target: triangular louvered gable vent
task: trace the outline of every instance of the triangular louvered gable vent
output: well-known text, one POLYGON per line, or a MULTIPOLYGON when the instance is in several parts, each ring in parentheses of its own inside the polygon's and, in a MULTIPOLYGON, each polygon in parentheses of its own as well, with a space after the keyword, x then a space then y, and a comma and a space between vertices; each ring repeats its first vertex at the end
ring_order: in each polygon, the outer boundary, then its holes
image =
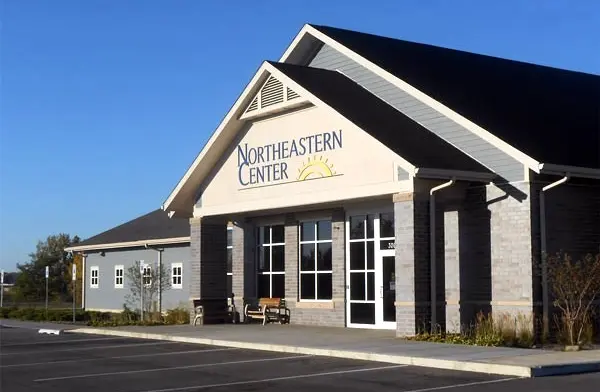
POLYGON ((301 98, 298 94, 288 87, 283 84, 280 80, 271 75, 263 85, 260 90, 248 106, 245 113, 251 112, 266 108, 273 105, 279 104, 296 99, 301 98))

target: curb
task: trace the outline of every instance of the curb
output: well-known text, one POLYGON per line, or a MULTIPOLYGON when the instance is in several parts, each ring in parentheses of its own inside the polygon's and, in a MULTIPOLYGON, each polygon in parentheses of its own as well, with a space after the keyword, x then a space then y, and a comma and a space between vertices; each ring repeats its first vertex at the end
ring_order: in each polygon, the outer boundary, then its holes
POLYGON ((299 354, 361 360, 403 365, 408 365, 448 370, 462 371, 528 378, 587 373, 594 372, 600 372, 600 361, 563 364, 535 366, 511 365, 479 362, 465 361, 383 354, 342 350, 320 349, 316 348, 235 341, 168 335, 163 334, 88 328, 81 328, 64 331, 71 333, 93 334, 168 341, 255 350, 295 354, 299 354))
POLYGON ((94 334, 146 339, 170 341, 184 343, 191 343, 225 347, 295 354, 300 354, 380 362, 393 364, 408 365, 441 369, 463 371, 521 377, 534 377, 531 367, 513 365, 495 364, 429 358, 382 354, 342 350, 336 350, 280 345, 221 340, 206 338, 197 338, 138 332, 109 330, 92 328, 81 328, 67 331, 71 333, 94 334))

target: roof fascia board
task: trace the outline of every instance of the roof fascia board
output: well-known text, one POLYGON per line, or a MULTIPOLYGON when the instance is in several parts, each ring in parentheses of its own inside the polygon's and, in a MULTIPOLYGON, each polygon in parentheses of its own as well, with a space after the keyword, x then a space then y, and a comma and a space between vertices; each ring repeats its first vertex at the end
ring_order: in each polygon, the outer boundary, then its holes
MULTIPOLYGON (((293 45, 298 43, 303 35, 308 33, 365 67, 384 79, 393 84, 415 98, 421 101, 491 144, 500 150, 511 156, 532 170, 539 173, 539 162, 502 140, 483 128, 446 106, 397 77, 323 33, 309 25, 305 25, 292 44, 293 45)), ((288 48, 281 60, 283 61, 292 53, 293 48, 288 48)))
POLYGON ((311 25, 305 24, 292 41, 280 58, 278 62, 285 62, 296 48, 309 29, 309 28, 314 30, 315 29, 310 26, 311 25))
POLYGON ((173 203, 174 200, 192 175, 194 173, 205 156, 219 137, 226 126, 234 117, 244 102, 248 99, 250 94, 257 86, 257 84, 264 74, 266 62, 263 62, 255 74, 229 111, 220 123, 198 155, 171 193, 162 206, 162 210, 168 210, 173 203))
POLYGON ((600 179, 600 169, 570 166, 557 165, 553 164, 541 163, 539 166, 539 174, 546 174, 565 175, 567 172, 570 176, 577 177, 595 179, 600 179))
POLYGON ((490 182, 498 176, 493 173, 488 173, 467 171, 449 170, 442 169, 420 168, 416 168, 414 175, 417 178, 427 178, 448 179, 452 179, 468 181, 486 182, 490 182))
POLYGON ((148 245, 163 245, 178 244, 190 242, 190 236, 186 237, 180 237, 157 239, 142 240, 125 242, 113 243, 109 243, 90 245, 74 246, 65 248, 65 251, 79 251, 102 250, 136 247, 148 245))

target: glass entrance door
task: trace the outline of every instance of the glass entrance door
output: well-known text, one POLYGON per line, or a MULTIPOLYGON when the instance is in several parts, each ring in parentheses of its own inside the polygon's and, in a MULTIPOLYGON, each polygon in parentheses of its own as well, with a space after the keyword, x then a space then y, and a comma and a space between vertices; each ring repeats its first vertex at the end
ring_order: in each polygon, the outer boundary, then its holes
POLYGON ((363 328, 395 328, 395 243, 393 213, 381 213, 354 215, 350 216, 347 221, 347 288, 346 292, 347 302, 348 326, 363 328))

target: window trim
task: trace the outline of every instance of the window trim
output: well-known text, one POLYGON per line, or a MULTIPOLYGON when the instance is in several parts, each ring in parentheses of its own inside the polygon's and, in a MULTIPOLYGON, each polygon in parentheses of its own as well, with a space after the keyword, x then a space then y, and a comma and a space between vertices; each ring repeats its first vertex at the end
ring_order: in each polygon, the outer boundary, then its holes
POLYGON ((333 258, 332 261, 332 266, 331 270, 325 271, 317 271, 317 262, 315 259, 315 265, 314 270, 308 271, 302 271, 301 265, 302 261, 302 245, 309 244, 317 246, 321 243, 330 243, 333 251, 333 221, 331 216, 313 216, 298 221, 297 227, 298 233, 298 284, 297 288, 298 302, 309 303, 328 303, 333 302, 333 258), (304 223, 312 222, 316 228, 319 221, 329 221, 331 226, 331 239, 327 240, 317 240, 316 234, 314 240, 302 241, 301 234, 301 225, 304 223), (332 277, 332 299, 318 299, 316 298, 318 291, 317 287, 318 285, 318 274, 330 274, 332 277), (301 296, 301 278, 302 274, 309 275, 314 275, 315 281, 315 299, 303 299, 301 296))
POLYGON ((258 282, 260 274, 269 276, 269 290, 270 288, 269 298, 273 298, 273 275, 284 275, 284 295, 280 298, 285 299, 285 273, 286 275, 285 266, 285 232, 286 226, 282 223, 266 223, 263 225, 259 225, 255 227, 256 249, 256 263, 255 267, 256 271, 256 283, 257 297, 258 295, 258 282), (284 271, 273 271, 272 268, 273 264, 272 259, 273 252, 272 250, 274 246, 282 246, 284 253, 284 271), (270 265, 269 271, 259 271, 259 266, 260 248, 269 248, 270 256, 269 254, 270 265), (272 243, 273 235, 273 226, 282 226, 284 230, 284 242, 272 243), (264 227, 269 227, 269 242, 261 244, 259 232, 264 227))
POLYGON ((183 289, 183 263, 181 262, 174 262, 176 263, 171 263, 171 288, 174 289, 183 289), (180 283, 177 284, 173 283, 173 278, 175 277, 177 276, 179 277, 180 283), (175 267, 176 268, 180 268, 180 274, 175 276, 174 272, 175 267))
POLYGON ((142 282, 144 282, 144 279, 146 275, 146 270, 148 270, 150 271, 149 278, 149 283, 143 283, 143 286, 146 287, 150 287, 152 284, 152 266, 149 264, 144 264, 142 274, 142 282))
POLYGON ((91 266, 90 269, 90 288, 99 288, 99 267, 97 266, 91 266), (94 271, 96 272, 96 276, 94 277, 94 271), (94 285, 94 279, 95 277, 96 282, 94 285))
POLYGON ((115 265, 114 268, 114 288, 119 289, 125 288, 124 287, 124 266, 122 265, 115 265), (121 270, 121 276, 117 276, 117 271, 121 270), (119 277, 121 279, 121 283, 119 284, 118 285, 117 281, 119 277))
MULTIPOLYGON (((228 290, 227 297, 230 298, 233 293, 234 289, 233 288, 233 227, 228 225, 227 230, 227 239, 231 234, 231 244, 226 243, 226 257, 229 252, 231 252, 232 258, 231 268, 232 268, 231 272, 227 271, 226 272, 226 278, 227 280, 226 283, 229 287, 228 282, 230 276, 232 281, 231 287, 231 290, 228 290)), ((228 263, 228 260, 226 260, 226 263, 228 263)))

